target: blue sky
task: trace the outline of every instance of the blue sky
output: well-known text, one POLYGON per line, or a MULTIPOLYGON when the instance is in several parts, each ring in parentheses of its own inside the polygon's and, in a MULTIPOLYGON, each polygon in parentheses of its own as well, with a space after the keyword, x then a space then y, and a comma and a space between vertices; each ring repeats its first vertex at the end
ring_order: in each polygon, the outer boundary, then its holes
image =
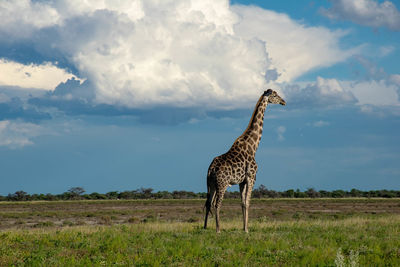
POLYGON ((259 167, 256 186, 262 184, 271 189, 278 190, 314 188, 318 190, 349 189, 400 189, 400 104, 399 100, 400 88, 400 14, 398 1, 349 0, 325 1, 150 1, 57 1, 8 0, 0 2, 0 104, 0 194, 5 195, 21 189, 29 193, 62 193, 75 186, 82 186, 89 192, 123 191, 146 187, 162 190, 206 191, 206 171, 213 157, 226 152, 246 127, 256 101, 265 88, 272 88, 279 92, 287 102, 286 107, 272 105, 267 108, 263 136, 256 157, 259 167))

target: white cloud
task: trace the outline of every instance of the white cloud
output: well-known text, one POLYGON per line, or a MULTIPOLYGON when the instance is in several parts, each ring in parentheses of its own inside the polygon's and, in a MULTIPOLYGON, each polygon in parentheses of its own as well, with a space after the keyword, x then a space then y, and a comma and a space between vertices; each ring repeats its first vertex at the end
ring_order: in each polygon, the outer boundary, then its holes
POLYGON ((384 57, 389 55, 393 53, 396 49, 394 46, 390 45, 385 45, 387 46, 383 46, 379 47, 379 53, 381 57, 384 57))
POLYGON ((282 126, 279 126, 276 131, 278 135, 278 140, 280 141, 284 141, 285 139, 286 138, 282 135, 286 132, 286 127, 282 126))
POLYGON ((57 1, 33 2, 28 0, 0 1, 1 17, 16 16, 0 26, 0 32, 6 33, 0 39, 27 38, 37 48, 39 52, 61 54, 79 71, 80 76, 89 80, 94 87, 95 101, 99 103, 137 107, 156 105, 191 106, 203 106, 222 109, 247 106, 255 100, 268 84, 273 84, 274 80, 283 81, 290 81, 314 68, 328 66, 345 60, 358 49, 343 50, 339 48, 340 39, 346 33, 321 27, 308 27, 291 19, 287 15, 254 7, 230 6, 228 0, 191 1, 187 0, 163 1, 152 0, 140 1, 77 1, 57 1), (24 29, 24 34, 18 35, 19 29, 24 29))
POLYGON ((363 106, 362 111, 366 113, 373 107, 365 105, 379 106, 377 107, 390 106, 393 108, 392 112, 396 112, 398 106, 400 106, 400 74, 387 74, 384 69, 379 67, 373 61, 361 56, 357 56, 356 58, 366 71, 365 78, 360 80, 348 80, 326 79, 318 77, 316 82, 306 83, 293 83, 290 85, 283 85, 283 91, 288 97, 288 103, 290 103, 315 106, 326 106, 326 107, 345 104, 354 104, 363 106))
POLYGON ((394 84, 400 87, 400 74, 394 74, 389 76, 389 81, 394 84))
POLYGON ((25 37, 30 37, 34 30, 54 25, 60 21, 60 17, 58 11, 53 7, 45 3, 36 1, 24 0, 2 0, 0 3, 0 19, 1 17, 0 33, 5 33, 14 37, 20 38, 25 37))
POLYGON ((25 146, 34 144, 31 138, 42 134, 43 130, 41 126, 35 124, 15 121, 4 120, 0 122, 0 146, 8 147, 13 149, 17 148, 21 148, 25 146))
POLYGON ((77 78, 76 76, 58 67, 51 63, 44 63, 40 65, 32 64, 26 65, 19 63, 5 60, 0 58, 0 85, 5 86, 15 86, 25 88, 34 88, 48 90, 53 90, 61 82, 63 82, 73 77, 77 78))
POLYGON ((329 122, 321 120, 317 121, 311 124, 315 127, 320 127, 329 126, 330 124, 329 122))
POLYGON ((287 104, 291 103, 294 105, 316 107, 314 106, 327 107, 341 105, 352 104, 356 103, 357 99, 351 91, 347 88, 342 85, 342 82, 335 79, 325 79, 321 77, 317 77, 316 82, 309 83, 304 86, 299 85, 295 84, 289 85, 284 86, 282 90, 288 97, 287 104))
POLYGON ((376 106, 382 106, 399 105, 397 90, 396 86, 388 84, 386 80, 372 80, 370 81, 349 82, 343 81, 341 82, 346 89, 352 92, 357 99, 359 105, 366 105, 368 104, 376 106))
POLYGON ((253 6, 234 6, 233 10, 240 15, 241 19, 235 27, 235 31, 241 36, 248 38, 257 38, 263 40, 266 44, 266 48, 272 60, 273 66, 277 68, 280 75, 278 81, 283 82, 288 82, 315 68, 329 66, 345 60, 349 57, 360 51, 360 47, 347 50, 340 49, 339 44, 340 38, 349 33, 347 32, 338 30, 332 31, 324 27, 309 27, 294 20, 285 14, 272 11, 253 6))
POLYGON ((326 16, 332 19, 336 19, 349 20, 358 24, 373 27, 373 28, 386 27, 395 31, 400 31, 400 13, 391 1, 385 1, 381 3, 373 0, 333 0, 332 3, 332 7, 328 9, 321 8, 321 13, 326 16))
MULTIPOLYGON (((316 82, 285 85, 282 89, 287 96, 287 103, 294 106, 327 107, 338 106, 350 104, 380 106, 399 106, 400 81, 400 75, 391 75, 386 78, 355 81, 331 79, 326 79, 318 77, 316 82)), ((364 107, 365 111, 371 108, 366 106, 364 107)))
POLYGON ((378 67, 375 63, 364 57, 360 56, 355 58, 361 63, 361 64, 367 72, 367 76, 364 81, 352 82, 348 87, 356 94, 361 104, 384 105, 397 105, 399 104, 397 100, 400 100, 400 74, 388 74, 382 67, 378 67))

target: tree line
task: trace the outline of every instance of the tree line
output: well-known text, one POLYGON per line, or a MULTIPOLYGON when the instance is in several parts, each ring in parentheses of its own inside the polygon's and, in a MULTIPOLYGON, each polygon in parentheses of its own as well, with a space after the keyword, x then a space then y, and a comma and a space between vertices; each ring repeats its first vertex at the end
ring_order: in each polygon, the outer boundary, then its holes
MULTIPOLYGON (((59 194, 29 194, 21 190, 6 196, 0 196, 0 201, 36 201, 45 200, 49 201, 66 200, 91 200, 144 199, 206 199, 207 192, 175 191, 160 191, 156 192, 151 188, 141 188, 136 190, 126 191, 112 191, 104 194, 95 192, 89 194, 81 187, 72 187, 66 192, 59 194)), ((364 191, 356 189, 351 189, 350 191, 340 190, 327 191, 325 190, 316 191, 313 187, 303 191, 291 189, 284 191, 269 190, 264 185, 260 185, 259 187, 253 190, 252 197, 255 198, 339 198, 358 197, 373 198, 377 197, 382 198, 391 198, 400 197, 400 191, 396 190, 376 190, 364 191)), ((240 198, 240 192, 236 191, 227 191, 224 198, 240 198)))

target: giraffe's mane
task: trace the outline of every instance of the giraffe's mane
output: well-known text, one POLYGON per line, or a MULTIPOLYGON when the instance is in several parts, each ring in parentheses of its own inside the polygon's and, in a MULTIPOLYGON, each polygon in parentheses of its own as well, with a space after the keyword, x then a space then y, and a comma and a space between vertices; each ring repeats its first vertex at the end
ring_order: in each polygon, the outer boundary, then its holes
POLYGON ((247 132, 250 128, 258 110, 258 108, 264 96, 265 95, 261 95, 258 101, 255 106, 254 110, 248 125, 247 127, 242 134, 242 135, 239 136, 236 140, 237 140, 243 137, 247 132))

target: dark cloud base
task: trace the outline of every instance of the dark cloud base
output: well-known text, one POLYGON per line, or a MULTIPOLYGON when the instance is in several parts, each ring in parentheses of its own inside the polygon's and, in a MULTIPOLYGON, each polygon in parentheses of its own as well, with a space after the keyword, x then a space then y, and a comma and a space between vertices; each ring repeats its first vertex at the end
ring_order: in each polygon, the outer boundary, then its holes
POLYGON ((42 120, 47 120, 53 118, 48 112, 40 111, 37 107, 33 106, 26 107, 21 99, 17 97, 13 97, 10 102, 4 103, 0 103, 0 120, 18 119, 22 119, 26 121, 33 122, 38 122, 42 120))
POLYGON ((164 106, 156 107, 149 109, 137 109, 127 108, 104 104, 99 104, 95 105, 81 100, 65 100, 61 99, 55 100, 48 98, 32 98, 28 100, 30 105, 41 108, 55 108, 60 111, 69 116, 101 116, 106 117, 129 116, 136 117, 140 123, 147 124, 170 125, 176 125, 182 123, 188 122, 194 119, 204 119, 208 117, 219 118, 237 118, 249 116, 251 115, 251 109, 224 110, 225 111, 213 110, 209 111, 201 108, 181 108, 164 106))
POLYGON ((0 58, 11 61, 20 63, 25 65, 32 64, 40 65, 44 63, 49 62, 56 63, 57 66, 75 75, 78 75, 78 71, 74 65, 69 60, 66 56, 59 51, 55 50, 50 47, 45 48, 41 47, 33 41, 29 41, 25 40, 20 42, 15 40, 11 41, 6 38, 0 38, 0 58))

